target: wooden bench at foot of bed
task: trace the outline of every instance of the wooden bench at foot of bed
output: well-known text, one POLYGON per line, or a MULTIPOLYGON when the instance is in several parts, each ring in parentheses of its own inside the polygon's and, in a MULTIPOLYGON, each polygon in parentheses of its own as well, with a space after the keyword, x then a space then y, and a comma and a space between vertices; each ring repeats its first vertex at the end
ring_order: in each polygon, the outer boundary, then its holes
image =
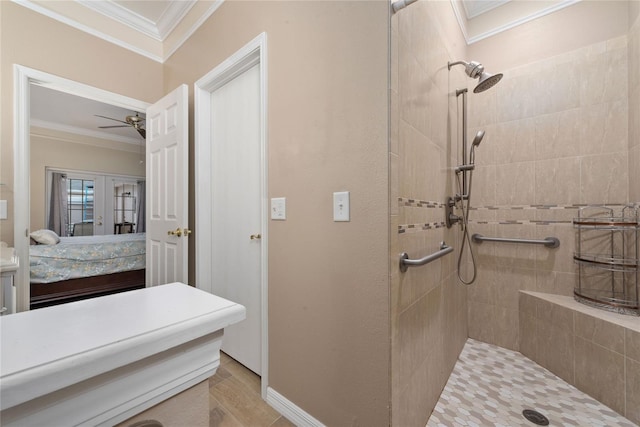
POLYGON ((136 289, 145 288, 145 270, 141 269, 98 276, 72 279, 57 282, 40 284, 36 283, 30 283, 30 308, 34 309, 105 295, 136 289))

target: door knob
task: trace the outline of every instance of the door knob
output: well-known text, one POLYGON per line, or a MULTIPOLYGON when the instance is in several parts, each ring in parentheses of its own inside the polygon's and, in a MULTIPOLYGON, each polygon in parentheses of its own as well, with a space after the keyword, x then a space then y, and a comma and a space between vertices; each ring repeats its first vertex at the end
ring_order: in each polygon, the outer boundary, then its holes
POLYGON ((252 235, 250 236, 250 240, 259 239, 261 239, 261 234, 254 234, 256 235, 252 235))
POLYGON ((184 236, 187 237, 191 234, 192 234, 192 231, 190 229, 186 228, 184 228, 183 231, 184 236))
POLYGON ((179 237, 182 236, 182 230, 179 228, 178 228, 174 231, 168 231, 168 235, 171 235, 179 237))

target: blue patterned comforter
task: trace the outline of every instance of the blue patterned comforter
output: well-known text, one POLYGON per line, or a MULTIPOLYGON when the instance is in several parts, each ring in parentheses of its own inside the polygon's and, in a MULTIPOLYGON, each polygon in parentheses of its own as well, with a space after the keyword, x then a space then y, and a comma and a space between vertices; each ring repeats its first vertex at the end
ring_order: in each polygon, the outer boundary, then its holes
POLYGON ((30 282, 35 283, 50 283, 69 279, 101 275, 145 268, 145 233, 96 236, 62 237, 60 243, 53 245, 30 245, 30 282))

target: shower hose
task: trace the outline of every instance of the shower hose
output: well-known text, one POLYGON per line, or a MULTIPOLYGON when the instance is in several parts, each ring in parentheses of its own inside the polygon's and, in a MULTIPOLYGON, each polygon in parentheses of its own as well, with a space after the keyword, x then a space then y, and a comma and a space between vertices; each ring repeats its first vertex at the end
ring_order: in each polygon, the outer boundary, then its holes
MULTIPOLYGON (((471 285, 475 280, 477 275, 477 271, 475 257, 471 244, 468 228, 469 211, 473 172, 471 169, 468 176, 468 191, 465 205, 465 197, 461 196, 460 199, 460 207, 462 214, 461 228, 463 233, 462 238, 462 242, 457 262, 457 276, 462 283, 466 285, 471 285), (465 244, 468 246, 472 265, 472 276, 469 280, 465 280, 462 276, 461 269, 462 259, 465 248, 465 244)), ((461 171, 460 173, 456 173, 456 177, 458 188, 458 194, 463 195, 462 185, 460 176, 465 172, 461 171)))

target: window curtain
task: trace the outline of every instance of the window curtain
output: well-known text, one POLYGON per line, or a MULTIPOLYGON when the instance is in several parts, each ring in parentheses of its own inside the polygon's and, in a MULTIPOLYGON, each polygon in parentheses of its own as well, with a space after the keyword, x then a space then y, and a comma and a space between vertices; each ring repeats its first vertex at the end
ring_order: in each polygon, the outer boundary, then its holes
POLYGON ((68 236, 68 207, 67 184, 66 175, 61 173, 54 173, 52 175, 52 184, 48 228, 49 229, 55 232, 60 236, 68 236))
POLYGON ((146 231, 146 222, 145 224, 146 211, 145 207, 146 205, 145 201, 146 195, 146 181, 137 181, 137 191, 136 210, 137 214, 136 223, 136 232, 141 233, 146 231))

